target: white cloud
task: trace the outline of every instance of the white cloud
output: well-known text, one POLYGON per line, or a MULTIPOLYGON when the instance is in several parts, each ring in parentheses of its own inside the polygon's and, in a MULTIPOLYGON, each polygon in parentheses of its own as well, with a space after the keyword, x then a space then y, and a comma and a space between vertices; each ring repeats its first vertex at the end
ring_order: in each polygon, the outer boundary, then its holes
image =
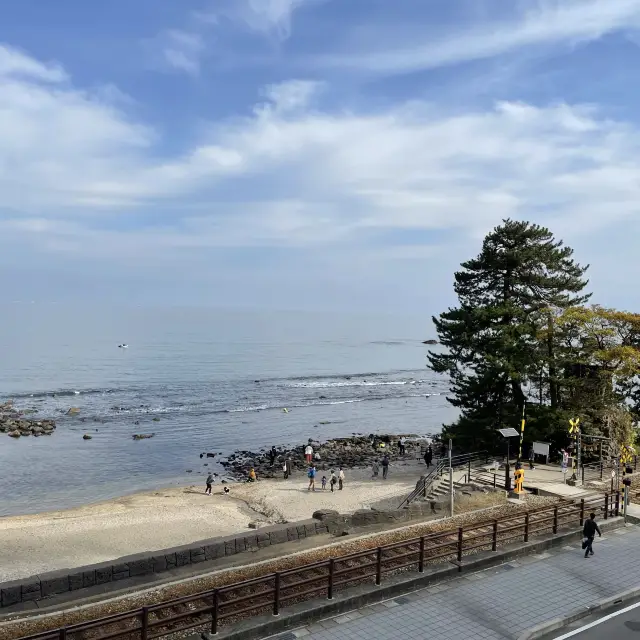
POLYGON ((329 54, 318 59, 319 64, 384 73, 408 72, 434 68, 474 60, 486 59, 530 46, 541 45, 569 44, 595 40, 611 32, 631 30, 640 28, 640 0, 540 0, 511 5, 528 8, 510 20, 492 21, 481 20, 475 27, 464 30, 425 27, 420 38, 413 42, 398 42, 395 33, 387 33, 383 24, 375 27, 375 45, 369 50, 360 50, 356 47, 341 54, 329 54))
MULTIPOLYGON (((161 134, 128 116, 126 101, 110 101, 67 84, 42 84, 38 78, 0 76, 0 212, 5 212, 4 229, 52 251, 151 259, 169 251, 221 247, 352 247, 352 256, 367 255, 372 240, 387 246, 388 257, 429 255, 429 232, 436 230, 476 236, 507 216, 530 218, 578 233, 592 231, 636 215, 640 194, 640 133, 631 125, 602 117, 596 108, 562 104, 540 106, 510 102, 454 114, 443 113, 437 106, 418 101, 369 112, 325 112, 316 103, 318 84, 296 81, 266 88, 267 100, 241 118, 215 123, 189 151, 172 157, 159 153, 161 134), (145 228, 121 224, 123 217, 145 213, 145 228), (409 235, 396 245, 393 234, 409 235)), ((27 57, 22 66, 37 69, 41 63, 27 57)))
POLYGON ((67 79, 67 75, 61 67, 54 63, 42 63, 15 48, 5 45, 0 44, 0 77, 19 76, 45 82, 61 82, 67 79))

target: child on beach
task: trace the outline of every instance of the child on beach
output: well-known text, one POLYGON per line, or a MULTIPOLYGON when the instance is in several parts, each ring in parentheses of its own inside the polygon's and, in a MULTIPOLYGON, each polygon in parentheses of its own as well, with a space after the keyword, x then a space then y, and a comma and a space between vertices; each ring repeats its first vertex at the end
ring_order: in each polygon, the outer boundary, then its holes
POLYGON ((326 490, 327 478, 325 475, 323 475, 321 481, 321 485, 323 490, 326 490))
POLYGON ((372 478, 377 478, 379 474, 379 466, 378 461, 379 460, 375 459, 372 465, 372 478))

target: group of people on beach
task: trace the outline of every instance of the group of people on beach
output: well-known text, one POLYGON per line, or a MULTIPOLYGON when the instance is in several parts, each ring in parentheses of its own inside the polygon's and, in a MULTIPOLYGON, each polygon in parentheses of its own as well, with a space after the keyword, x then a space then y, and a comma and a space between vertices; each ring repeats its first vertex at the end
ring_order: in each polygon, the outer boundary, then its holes
MULTIPOLYGON (((326 490, 328 482, 331 492, 334 492, 336 484, 338 485, 338 490, 343 490, 345 478, 344 470, 340 467, 337 476, 333 468, 330 472, 329 478, 325 475, 322 476, 321 481, 321 486, 322 490, 326 490)), ((308 491, 315 491, 315 481, 317 474, 317 468, 313 465, 309 467, 307 474, 309 480, 308 491)))

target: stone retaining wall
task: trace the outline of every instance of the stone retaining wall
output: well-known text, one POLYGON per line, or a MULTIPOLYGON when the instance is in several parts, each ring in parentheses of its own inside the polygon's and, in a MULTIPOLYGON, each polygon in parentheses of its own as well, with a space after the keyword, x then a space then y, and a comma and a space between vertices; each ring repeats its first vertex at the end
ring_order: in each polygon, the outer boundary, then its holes
MULTIPOLYGON (((72 591, 77 592, 87 588, 137 577, 158 574, 180 567, 211 561, 270 546, 329 532, 328 526, 317 520, 309 520, 261 528, 230 537, 215 538, 151 553, 144 553, 120 558, 109 562, 71 569, 60 570, 0 584, 0 609, 25 602, 36 601, 72 591)), ((79 592, 77 597, 84 597, 79 592)))

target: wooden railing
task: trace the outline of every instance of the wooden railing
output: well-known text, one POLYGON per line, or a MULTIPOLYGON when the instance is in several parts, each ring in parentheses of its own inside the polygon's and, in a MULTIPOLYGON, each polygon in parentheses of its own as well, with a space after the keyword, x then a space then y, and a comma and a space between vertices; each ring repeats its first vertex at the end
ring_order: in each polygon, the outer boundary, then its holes
POLYGON ((462 560, 465 555, 479 550, 496 551, 499 546, 516 541, 528 542, 533 535, 557 533, 560 528, 581 526, 592 511, 605 519, 620 512, 620 494, 616 493, 591 500, 576 502, 565 501, 553 506, 528 511, 472 525, 429 534, 408 540, 326 560, 134 610, 25 637, 20 640, 152 640, 196 628, 216 634, 221 625, 234 623, 243 618, 270 613, 277 617, 281 609, 297 602, 321 597, 332 599, 336 591, 365 582, 373 582, 379 586, 386 575, 412 569, 422 574, 426 563, 454 562, 462 572, 462 560))

